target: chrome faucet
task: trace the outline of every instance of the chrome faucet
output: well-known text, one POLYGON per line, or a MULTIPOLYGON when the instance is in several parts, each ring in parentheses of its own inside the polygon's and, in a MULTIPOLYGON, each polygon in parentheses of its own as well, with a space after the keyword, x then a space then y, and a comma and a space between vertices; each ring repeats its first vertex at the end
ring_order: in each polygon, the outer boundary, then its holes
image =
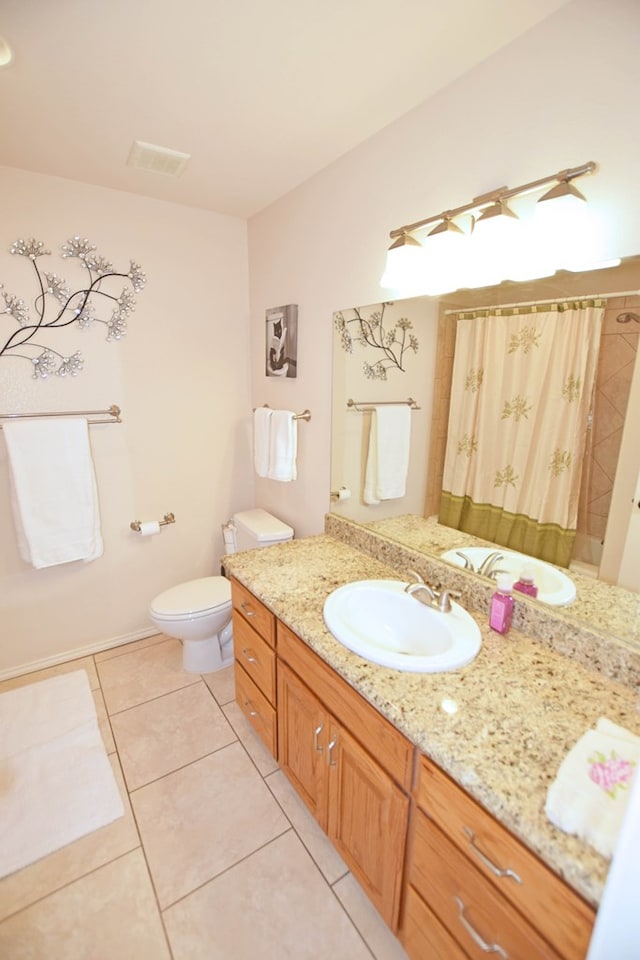
POLYGON ((462 559, 463 563, 464 569, 471 570, 472 572, 476 572, 475 568, 473 564, 469 559, 462 551, 456 550, 456 555, 462 559))
POLYGON ((497 562, 504 559, 504 555, 497 551, 492 551, 485 559, 476 572, 482 576, 491 577, 491 572, 497 562))
POLYGON ((461 596, 460 592, 447 590, 439 591, 433 589, 417 574, 413 571, 408 572, 417 579, 414 583, 407 584, 404 589, 406 593, 425 605, 432 607, 443 613, 451 612, 451 597, 459 598, 461 596))

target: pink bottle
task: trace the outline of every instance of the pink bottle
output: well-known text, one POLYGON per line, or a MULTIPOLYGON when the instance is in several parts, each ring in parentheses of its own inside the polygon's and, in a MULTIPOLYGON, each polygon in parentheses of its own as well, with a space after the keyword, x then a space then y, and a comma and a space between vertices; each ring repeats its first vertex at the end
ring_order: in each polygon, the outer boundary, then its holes
POLYGON ((498 574, 496 580, 497 588, 491 600, 489 619, 489 626, 494 630, 502 634, 506 634, 511 626, 514 604, 514 600, 512 595, 513 581, 511 577, 507 574, 498 574))
POLYGON ((538 588, 534 582, 533 572, 530 565, 525 565, 522 570, 519 580, 514 585, 514 589, 532 597, 537 597, 538 593, 538 588))

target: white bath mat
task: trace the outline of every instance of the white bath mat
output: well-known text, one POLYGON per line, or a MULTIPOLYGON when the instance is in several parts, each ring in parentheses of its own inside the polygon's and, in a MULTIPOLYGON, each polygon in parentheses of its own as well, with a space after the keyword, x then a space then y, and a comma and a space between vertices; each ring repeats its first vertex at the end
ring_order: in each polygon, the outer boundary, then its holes
POLYGON ((101 736, 87 674, 81 669, 0 694, 0 878, 7 875, 122 816, 125 810, 101 736))

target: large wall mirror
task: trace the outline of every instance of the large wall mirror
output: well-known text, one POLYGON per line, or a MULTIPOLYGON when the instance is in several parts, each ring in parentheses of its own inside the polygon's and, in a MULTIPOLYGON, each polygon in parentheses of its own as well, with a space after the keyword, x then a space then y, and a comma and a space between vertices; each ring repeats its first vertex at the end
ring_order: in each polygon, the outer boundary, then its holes
POLYGON ((601 298, 606 301, 593 399, 581 481, 576 539, 567 573, 577 586, 577 598, 560 613, 636 644, 640 635, 640 545, 640 445, 633 416, 640 407, 640 364, 636 362, 640 332, 640 256, 625 258, 619 266, 582 273, 559 272, 550 278, 457 292, 438 298, 418 297, 391 303, 344 307, 334 313, 331 512, 377 533, 435 557, 457 546, 486 543, 438 523, 446 444, 458 312, 568 299, 601 298), (369 505, 363 496, 373 406, 406 403, 411 407, 410 459, 404 496, 369 505))

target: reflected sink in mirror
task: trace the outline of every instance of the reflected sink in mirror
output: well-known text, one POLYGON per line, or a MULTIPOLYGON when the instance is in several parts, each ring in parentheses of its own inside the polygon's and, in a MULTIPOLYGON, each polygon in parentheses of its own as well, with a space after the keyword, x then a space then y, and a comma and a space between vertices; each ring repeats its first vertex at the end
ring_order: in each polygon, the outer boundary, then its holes
POLYGON ((478 655, 482 640, 480 630, 474 619, 458 604, 452 601, 450 612, 445 613, 427 605, 405 592, 406 581, 382 580, 357 581, 338 588, 327 597, 323 610, 325 624, 334 637, 351 651, 376 664, 410 672, 442 672, 459 668, 471 662, 478 655))
MULTIPOLYGON (((506 549, 497 548, 498 556, 490 571, 493 577, 498 572, 507 572, 516 582, 526 567, 538 588, 538 600, 553 606, 567 606, 576 599, 576 587, 570 577, 558 568, 539 559, 506 549)), ((441 554, 441 559, 461 567, 465 567, 464 557, 470 562, 472 572, 482 573, 482 566, 492 554, 496 554, 496 547, 474 547, 462 546, 457 549, 451 549, 441 554)))

